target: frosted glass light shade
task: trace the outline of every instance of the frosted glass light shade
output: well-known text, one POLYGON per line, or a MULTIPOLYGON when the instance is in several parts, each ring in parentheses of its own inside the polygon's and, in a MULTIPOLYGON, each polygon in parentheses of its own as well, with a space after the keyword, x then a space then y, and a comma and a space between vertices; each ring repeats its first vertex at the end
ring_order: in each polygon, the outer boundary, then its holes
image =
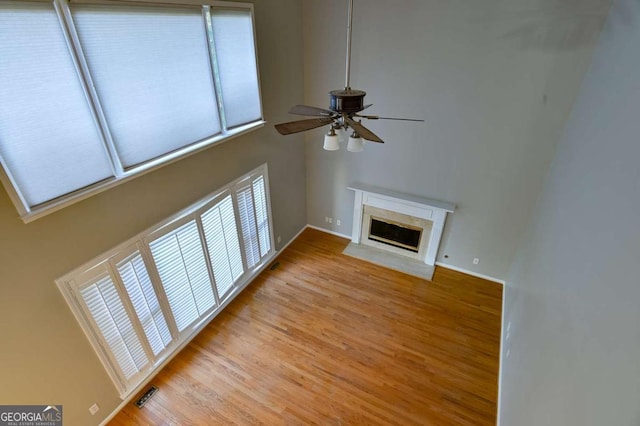
POLYGON ((351 152, 362 152, 363 150, 363 141, 362 137, 358 136, 354 137, 355 136, 350 136, 348 141, 347 150, 351 152))
POLYGON ((332 151, 339 150, 339 136, 334 133, 333 135, 329 134, 325 135, 323 148, 328 151, 332 151))

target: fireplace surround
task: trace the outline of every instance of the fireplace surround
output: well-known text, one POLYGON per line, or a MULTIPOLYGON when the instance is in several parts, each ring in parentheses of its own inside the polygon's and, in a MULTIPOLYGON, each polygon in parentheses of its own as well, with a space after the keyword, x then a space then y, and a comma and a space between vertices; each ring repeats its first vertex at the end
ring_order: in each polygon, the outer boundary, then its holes
POLYGON ((347 187, 355 192, 352 241, 345 253, 410 273, 421 265, 424 271, 414 275, 431 278, 447 215, 455 210, 455 205, 448 203, 401 193, 359 183, 347 187), (408 265, 410 270, 403 270, 403 265, 408 265), (407 241, 395 241, 405 238, 407 241), (384 223, 379 225, 375 221, 384 223))

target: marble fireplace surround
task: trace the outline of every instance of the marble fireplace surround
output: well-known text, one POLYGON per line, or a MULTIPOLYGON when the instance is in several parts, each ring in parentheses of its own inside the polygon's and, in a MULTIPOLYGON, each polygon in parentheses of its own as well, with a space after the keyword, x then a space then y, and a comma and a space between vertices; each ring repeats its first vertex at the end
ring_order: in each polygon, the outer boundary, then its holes
POLYGON ((347 188, 355 192, 353 224, 351 242, 344 253, 349 255, 424 278, 431 279, 446 219, 447 213, 454 213, 455 205, 450 203, 414 196, 359 183, 354 183, 347 188), (413 217, 420 221, 427 221, 431 223, 431 229, 424 229, 422 237, 428 240, 423 242, 418 256, 414 253, 393 247, 386 247, 382 244, 372 244, 363 240, 368 235, 368 229, 363 229, 366 225, 363 220, 367 211, 370 207, 413 217))

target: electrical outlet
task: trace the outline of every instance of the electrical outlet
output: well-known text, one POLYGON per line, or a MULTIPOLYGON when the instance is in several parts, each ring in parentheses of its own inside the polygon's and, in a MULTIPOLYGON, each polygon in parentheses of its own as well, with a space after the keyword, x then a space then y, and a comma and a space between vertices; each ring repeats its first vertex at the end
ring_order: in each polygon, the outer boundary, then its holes
POLYGON ((507 324, 506 329, 507 332, 509 332, 511 328, 511 322, 510 320, 507 324))
POLYGON ((510 348, 508 348, 505 355, 507 359, 508 358, 510 357, 510 348))
POLYGON ((332 224, 333 222, 333 218, 329 217, 329 223, 332 224))
POLYGON ((281 236, 278 236, 277 239, 277 243, 280 243, 281 241, 281 236))
POLYGON ((475 265, 479 264, 479 258, 474 258, 473 260, 473 264, 475 265))
POLYGON ((337 226, 341 226, 341 220, 339 219, 338 218, 336 222, 337 226))
POLYGON ((89 410, 92 415, 94 415, 99 411, 99 407, 95 402, 90 408, 89 406, 89 410))
POLYGON ((505 336, 505 340, 509 340, 510 338, 510 333, 511 335, 510 331, 507 331, 505 336))
POLYGON ((328 223, 330 222, 329 217, 325 217, 325 222, 328 223))

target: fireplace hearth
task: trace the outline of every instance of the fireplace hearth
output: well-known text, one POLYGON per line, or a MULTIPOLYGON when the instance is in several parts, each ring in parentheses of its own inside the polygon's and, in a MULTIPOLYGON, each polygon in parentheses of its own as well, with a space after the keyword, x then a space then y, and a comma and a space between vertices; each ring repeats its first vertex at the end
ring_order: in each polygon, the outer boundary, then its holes
POLYGON ((409 195, 361 184, 353 184, 348 188, 355 191, 352 241, 348 246, 344 253, 375 263, 425 278, 431 279, 447 213, 452 213, 456 206, 452 204, 409 195))

